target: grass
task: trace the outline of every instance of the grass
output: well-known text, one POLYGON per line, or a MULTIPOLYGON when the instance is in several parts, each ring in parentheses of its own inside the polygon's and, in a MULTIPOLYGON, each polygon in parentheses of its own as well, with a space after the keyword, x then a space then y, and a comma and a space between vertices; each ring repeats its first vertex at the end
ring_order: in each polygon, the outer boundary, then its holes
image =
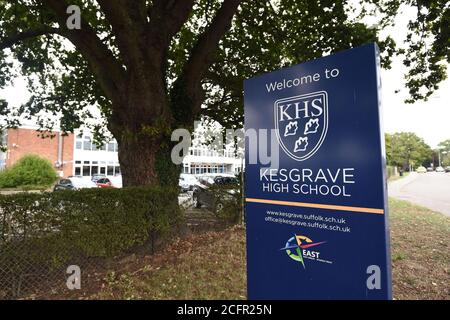
POLYGON ((50 185, 28 185, 20 186, 13 188, 0 188, 0 194, 8 194, 14 192, 34 191, 42 191, 51 190, 51 189, 53 186, 53 184, 48 184, 50 185))
MULTIPOLYGON (((165 247, 164 251, 152 256, 138 256, 132 255, 115 262, 109 269, 115 271, 96 275, 99 284, 83 294, 84 298, 95 299, 246 299, 246 276, 245 231, 243 227, 236 226, 222 231, 205 232, 176 240, 165 247)), ((389 199, 390 215, 393 279, 393 299, 450 299, 450 252, 449 248, 450 238, 450 218, 404 201, 389 199)))
POLYGON ((389 183, 390 182, 401 179, 407 177, 410 173, 411 172, 404 171, 402 176, 398 175, 395 175, 388 178, 389 183))
POLYGON ((400 200, 390 199, 390 206, 391 242, 393 270, 393 294, 395 299, 450 299, 450 218, 427 209, 400 200))
POLYGON ((106 276, 104 289, 93 298, 114 299, 241 299, 246 299, 245 242, 245 229, 236 226, 220 232, 208 232, 176 241, 168 246, 165 251, 152 257, 142 259, 136 258, 133 262, 132 270, 122 273, 110 273, 106 276))

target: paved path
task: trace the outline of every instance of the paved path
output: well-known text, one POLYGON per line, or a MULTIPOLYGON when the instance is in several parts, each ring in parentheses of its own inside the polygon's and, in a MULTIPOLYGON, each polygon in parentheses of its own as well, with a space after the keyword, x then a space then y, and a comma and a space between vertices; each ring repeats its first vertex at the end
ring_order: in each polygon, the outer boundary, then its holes
POLYGON ((443 173, 429 172, 424 174, 412 173, 406 177, 389 183, 388 186, 388 190, 389 196, 399 199, 404 200, 423 206, 435 211, 440 212, 450 217, 450 173, 443 173))

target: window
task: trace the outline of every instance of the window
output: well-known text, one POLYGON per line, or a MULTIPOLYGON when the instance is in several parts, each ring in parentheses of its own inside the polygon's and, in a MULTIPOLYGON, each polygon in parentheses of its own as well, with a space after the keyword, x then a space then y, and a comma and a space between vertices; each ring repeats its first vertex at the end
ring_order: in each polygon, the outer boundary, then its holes
POLYGON ((118 152, 118 145, 117 141, 113 140, 107 143, 103 143, 103 144, 99 146, 94 143, 92 137, 87 135, 83 137, 80 133, 76 138, 75 144, 75 148, 79 150, 94 151, 99 151, 118 152))
POLYGON ((82 175, 85 176, 90 176, 90 166, 83 166, 83 171, 82 175))
POLYGON ((111 142, 109 144, 108 142, 107 151, 110 152, 114 152, 114 144, 115 143, 111 142))
POLYGON ((92 148, 92 144, 91 141, 89 137, 85 137, 83 144, 83 150, 89 150, 89 152, 92 148), (86 139, 87 138, 89 139, 86 139))
POLYGON ((76 160, 74 168, 74 175, 90 176, 99 175, 108 175, 112 176, 117 175, 121 173, 120 166, 117 162, 112 162, 114 161, 109 162, 101 161, 84 161, 76 160))
POLYGON ((112 166, 108 165, 107 168, 107 175, 112 175, 110 176, 114 175, 114 166, 112 166))

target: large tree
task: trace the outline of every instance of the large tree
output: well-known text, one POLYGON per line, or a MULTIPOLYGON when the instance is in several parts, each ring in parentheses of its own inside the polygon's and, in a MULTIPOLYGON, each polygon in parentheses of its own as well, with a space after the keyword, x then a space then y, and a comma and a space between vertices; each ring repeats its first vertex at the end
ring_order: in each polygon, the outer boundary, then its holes
POLYGON ((388 164, 401 167, 405 170, 409 169, 409 165, 415 166, 428 165, 432 159, 433 153, 432 149, 425 143, 423 139, 419 137, 415 134, 410 132, 399 132, 401 133, 386 134, 387 149, 386 147, 388 164))
MULTIPOLYGON (((64 0, 0 0, 0 87, 7 86, 17 74, 26 76, 32 97, 29 102, 20 108, 19 114, 36 117, 44 129, 52 129, 54 116, 60 116, 60 128, 69 133, 93 117, 88 106, 97 106, 101 111, 103 122, 92 126, 98 137, 107 128, 119 142, 119 158, 122 169, 124 185, 175 183, 178 171, 169 158, 171 146, 170 133, 174 128, 192 128, 193 121, 204 115, 228 125, 242 124, 242 81, 247 77, 372 41, 378 41, 382 52, 383 66, 389 67, 390 57, 397 51, 392 38, 378 39, 378 32, 391 22, 400 7, 401 0, 365 0, 357 11, 347 1, 271 0, 246 1, 242 0, 73 0, 69 3, 64 0), (69 4, 81 7, 81 29, 71 29, 66 26, 69 4), (360 22, 366 14, 379 14, 380 23, 370 27, 360 22)), ((406 40, 410 44, 405 62, 410 69, 407 81, 413 100, 427 97, 445 76, 445 69, 440 62, 449 60, 448 37, 448 4, 442 0, 427 1, 409 0, 409 4, 419 7, 418 19, 410 24, 411 36, 406 40)), ((16 120, 0 96, 0 116, 7 117, 7 125, 18 125, 16 120)))

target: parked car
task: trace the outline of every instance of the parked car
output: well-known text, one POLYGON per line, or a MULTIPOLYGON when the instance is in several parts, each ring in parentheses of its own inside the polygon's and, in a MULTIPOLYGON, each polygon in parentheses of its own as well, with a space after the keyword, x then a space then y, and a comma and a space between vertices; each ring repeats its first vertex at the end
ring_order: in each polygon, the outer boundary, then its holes
POLYGON ((446 166, 448 167, 445 167, 445 172, 450 172, 450 166, 446 166))
POLYGON ((58 182, 54 187, 53 191, 73 190, 77 190, 87 188, 98 188, 98 187, 95 183, 88 179, 81 177, 68 177, 70 178, 65 178, 58 181, 58 182))
POLYGON ((110 179, 105 177, 106 178, 101 178, 95 181, 95 183, 98 187, 103 188, 109 188, 114 187, 110 179))
POLYGON ((106 176, 104 175, 94 175, 91 177, 91 181, 93 181, 95 183, 100 179, 106 178, 106 176))
POLYGON ((185 188, 189 191, 194 191, 197 187, 199 183, 198 179, 193 175, 191 174, 182 173, 181 175, 180 173, 180 179, 179 183, 180 187, 185 188), (181 185, 182 183, 183 185, 183 186, 181 185))
POLYGON ((433 167, 428 167, 427 170, 429 172, 433 172, 434 171, 433 167))
POLYGON ((199 178, 199 183, 198 187, 193 194, 193 205, 198 208, 204 205, 205 206, 217 214, 223 209, 225 204, 229 201, 232 201, 234 197, 239 191, 239 182, 237 178, 233 177, 223 177, 219 176, 215 177, 204 176, 199 178))
POLYGON ((445 172, 444 168, 440 166, 436 168, 436 172, 445 172))
POLYGON ((421 166, 419 166, 416 170, 417 173, 426 173, 427 171, 425 167, 421 166))
POLYGON ((186 192, 190 190, 190 186, 187 182, 186 180, 181 177, 180 176, 178 184, 181 190, 181 192, 186 192))

